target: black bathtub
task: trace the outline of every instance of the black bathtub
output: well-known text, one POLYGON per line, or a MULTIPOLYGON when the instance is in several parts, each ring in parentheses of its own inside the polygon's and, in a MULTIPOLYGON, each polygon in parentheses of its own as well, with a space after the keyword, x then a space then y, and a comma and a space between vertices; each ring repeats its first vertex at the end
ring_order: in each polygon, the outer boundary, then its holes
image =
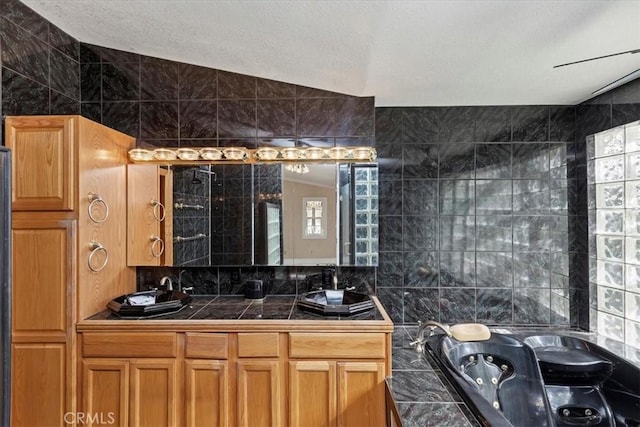
POLYGON ((585 426, 640 427, 640 369, 614 354, 589 342, 576 338, 557 335, 512 335, 493 333, 488 341, 462 342, 440 333, 428 338, 426 348, 475 414, 482 425, 497 427, 506 426, 529 427, 562 426, 585 426))

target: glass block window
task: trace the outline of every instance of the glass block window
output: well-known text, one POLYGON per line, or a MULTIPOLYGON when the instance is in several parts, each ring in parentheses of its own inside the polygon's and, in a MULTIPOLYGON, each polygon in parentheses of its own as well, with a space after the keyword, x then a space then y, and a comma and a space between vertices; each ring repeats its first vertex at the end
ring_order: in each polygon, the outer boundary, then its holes
POLYGON ((591 289, 596 289, 591 298, 591 313, 597 317, 591 322, 599 334, 624 342, 640 349, 640 122, 634 122, 587 137, 589 200, 589 229, 596 233, 591 237, 590 254, 590 264, 596 268, 590 273, 591 289))
POLYGON ((320 197, 314 198, 304 197, 303 200, 304 224, 303 235, 305 239, 324 239, 327 235, 327 201, 326 197, 320 197))
POLYGON ((355 204, 354 208, 355 240, 355 265, 377 265, 378 259, 378 169, 370 167, 362 167, 354 166, 354 200, 355 204))

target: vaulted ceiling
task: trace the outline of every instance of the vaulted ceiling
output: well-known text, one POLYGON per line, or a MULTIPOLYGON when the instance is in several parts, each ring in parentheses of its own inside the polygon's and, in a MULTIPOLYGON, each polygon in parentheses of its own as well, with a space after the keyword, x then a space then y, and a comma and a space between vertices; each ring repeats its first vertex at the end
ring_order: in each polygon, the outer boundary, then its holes
POLYGON ((640 67, 640 54, 626 54, 554 69, 553 65, 640 48, 640 0, 608 1, 595 0, 527 1, 370 0, 364 1, 200 0, 21 0, 26 4, 82 42, 148 55, 360 96, 376 96, 376 106, 512 105, 517 104, 575 104, 590 98, 596 90, 640 67))

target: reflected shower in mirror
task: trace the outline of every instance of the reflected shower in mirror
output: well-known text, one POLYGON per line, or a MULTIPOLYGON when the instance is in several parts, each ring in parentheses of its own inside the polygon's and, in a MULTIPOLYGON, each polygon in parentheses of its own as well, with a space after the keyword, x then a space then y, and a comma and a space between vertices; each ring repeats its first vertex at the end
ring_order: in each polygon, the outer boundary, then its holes
POLYGON ((211 232, 210 221, 210 207, 211 183, 216 181, 216 173, 208 166, 175 166, 173 176, 174 181, 173 186, 173 234, 174 266, 194 266, 209 265, 211 256, 210 249, 211 232))

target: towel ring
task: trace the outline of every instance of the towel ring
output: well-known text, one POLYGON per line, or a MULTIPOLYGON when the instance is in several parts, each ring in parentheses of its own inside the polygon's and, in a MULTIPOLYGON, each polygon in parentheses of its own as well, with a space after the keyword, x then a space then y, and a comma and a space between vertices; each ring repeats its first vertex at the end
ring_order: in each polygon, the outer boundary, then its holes
POLYGON ((150 240, 152 241, 151 248, 151 253, 153 257, 158 258, 163 254, 165 248, 165 244, 163 240, 163 239, 156 235, 153 235, 150 240))
POLYGON ((109 215, 109 207, 105 200, 99 195, 91 192, 88 195, 89 204, 88 207, 88 215, 91 220, 95 223, 104 223, 107 219, 109 215), (101 205, 104 207, 105 211, 103 218, 98 218, 93 215, 93 208, 99 205, 101 205))
POLYGON ((93 272, 98 272, 104 269, 107 265, 109 256, 108 251, 103 245, 95 241, 91 241, 89 244, 90 253, 88 257, 88 265, 89 269, 93 272), (104 252, 104 262, 99 266, 94 266, 94 258, 98 252, 102 252, 100 251, 104 252))
POLYGON ((151 204, 153 207, 153 215, 155 219, 159 222, 162 222, 165 218, 165 216, 166 212, 165 207, 159 200, 153 199, 151 200, 151 204))

